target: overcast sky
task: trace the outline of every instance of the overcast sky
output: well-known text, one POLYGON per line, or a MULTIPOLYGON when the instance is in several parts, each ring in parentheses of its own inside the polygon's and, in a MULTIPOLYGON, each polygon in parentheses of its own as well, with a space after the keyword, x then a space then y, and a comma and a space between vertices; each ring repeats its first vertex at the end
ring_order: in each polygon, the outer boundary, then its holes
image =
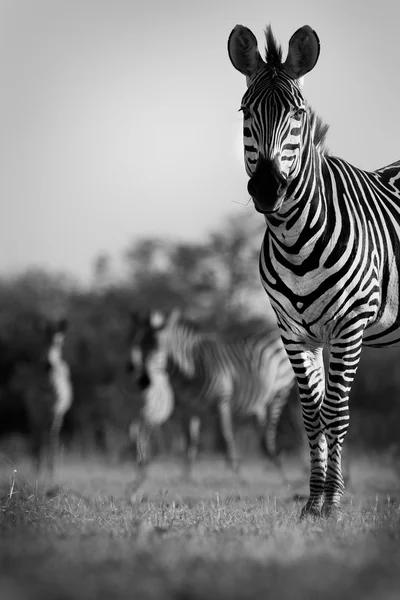
POLYGON ((400 74, 399 0, 364 1, 286 0, 280 3, 263 0, 140 0, 0 0, 0 275, 35 264, 66 271, 86 280, 94 257, 102 251, 117 257, 137 236, 165 236, 200 240, 209 230, 221 226, 225 216, 247 212, 246 178, 242 161, 240 101, 245 89, 245 79, 231 66, 226 49, 228 35, 237 22, 251 27, 263 48, 263 30, 269 21, 286 54, 289 36, 305 23, 316 29, 322 44, 319 63, 305 79, 304 96, 330 126, 328 145, 332 152, 363 168, 371 170, 400 159, 400 74))

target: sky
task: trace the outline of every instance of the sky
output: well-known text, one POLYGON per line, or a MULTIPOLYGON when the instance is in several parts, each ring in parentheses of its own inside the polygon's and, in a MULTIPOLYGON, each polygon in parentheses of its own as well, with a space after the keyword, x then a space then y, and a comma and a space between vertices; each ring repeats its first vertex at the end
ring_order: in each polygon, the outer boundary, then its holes
POLYGON ((248 203, 242 152, 240 102, 245 89, 245 78, 232 67, 226 50, 229 33, 237 23, 250 27, 264 48, 263 31, 269 22, 286 55, 290 35, 305 23, 314 27, 321 41, 321 54, 315 69, 305 77, 304 96, 330 126, 327 143, 332 153, 364 169, 374 169, 399 159, 400 39, 398 32, 400 9, 399 0, 364 1, 288 0, 268 3, 264 0, 0 0, 0 276, 36 266, 70 273, 84 283, 89 280, 95 256, 106 253, 118 261, 129 245, 143 236, 202 241, 210 230, 222 228, 225 219, 254 209, 248 203))

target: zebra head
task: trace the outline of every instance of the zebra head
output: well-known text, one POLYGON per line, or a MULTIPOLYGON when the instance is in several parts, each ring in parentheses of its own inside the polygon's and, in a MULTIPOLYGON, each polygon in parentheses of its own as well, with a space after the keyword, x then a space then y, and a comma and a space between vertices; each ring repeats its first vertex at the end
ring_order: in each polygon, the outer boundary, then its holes
POLYGON ((63 318, 55 322, 47 322, 45 328, 45 348, 44 355, 45 367, 47 371, 51 371, 61 364, 63 360, 62 355, 66 332, 68 327, 68 322, 66 318, 63 318))
POLYGON ((248 191, 252 198, 257 211, 267 215, 279 211, 285 198, 290 194, 289 186, 301 171, 302 149, 311 135, 309 125, 307 128, 308 113, 301 89, 303 76, 314 67, 318 59, 320 46, 317 34, 308 26, 304 26, 294 33, 289 42, 289 49, 287 59, 282 63, 282 52, 273 35, 270 26, 266 30, 266 61, 263 60, 258 50, 256 37, 249 29, 241 25, 237 25, 230 34, 228 42, 228 53, 233 66, 245 75, 248 88, 242 100, 240 109, 243 113, 244 125, 244 151, 246 171, 250 179, 248 183, 248 191))
POLYGON ((127 364, 127 368, 128 372, 133 373, 136 381, 141 389, 146 389, 150 384, 155 373, 160 372, 165 372, 167 367, 168 350, 165 340, 165 335, 168 328, 177 317, 172 313, 168 319, 160 311, 153 311, 144 315, 136 312, 131 312, 131 340, 130 357, 127 364))

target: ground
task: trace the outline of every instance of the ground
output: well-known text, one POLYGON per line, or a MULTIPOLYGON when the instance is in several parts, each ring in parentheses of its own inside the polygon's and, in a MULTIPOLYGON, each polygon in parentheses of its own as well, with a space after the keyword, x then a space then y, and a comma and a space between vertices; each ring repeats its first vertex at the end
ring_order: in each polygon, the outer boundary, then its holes
POLYGON ((318 520, 299 521, 298 517, 307 489, 304 476, 296 465, 287 467, 290 486, 283 485, 277 473, 258 462, 245 462, 240 476, 231 475, 220 459, 200 461, 191 483, 181 481, 178 463, 171 461, 158 462, 151 467, 148 481, 138 490, 133 483, 135 475, 132 465, 104 465, 91 461, 85 463, 63 459, 57 470, 57 487, 45 481, 36 481, 25 465, 16 466, 3 456, 1 460, 0 535, 0 600, 51 599, 73 600, 121 598, 179 600, 208 598, 300 600, 314 598, 350 600, 398 599, 400 591, 400 483, 392 468, 380 457, 359 459, 352 464, 352 481, 344 499, 345 514, 341 522, 318 520))

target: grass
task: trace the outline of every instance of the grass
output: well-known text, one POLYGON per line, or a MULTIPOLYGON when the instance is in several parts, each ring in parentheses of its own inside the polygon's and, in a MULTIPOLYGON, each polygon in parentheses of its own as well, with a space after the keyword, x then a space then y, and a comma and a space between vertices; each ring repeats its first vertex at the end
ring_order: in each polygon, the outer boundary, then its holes
POLYGON ((220 461, 203 461, 196 469, 195 480, 189 483, 179 480, 179 467, 170 461, 152 466, 149 480, 137 491, 132 484, 133 472, 130 466, 69 463, 60 467, 57 487, 33 479, 27 468, 3 463, 0 482, 0 596, 1 600, 54 599, 68 600, 128 598, 173 599, 254 598, 305 599, 314 598, 398 599, 400 587, 400 487, 390 469, 381 462, 357 460, 353 469, 353 484, 344 499, 345 516, 342 522, 297 520, 307 486, 294 466, 288 473, 293 485, 283 487, 274 471, 266 471, 262 464, 252 463, 244 466, 241 478, 231 475, 220 461))

